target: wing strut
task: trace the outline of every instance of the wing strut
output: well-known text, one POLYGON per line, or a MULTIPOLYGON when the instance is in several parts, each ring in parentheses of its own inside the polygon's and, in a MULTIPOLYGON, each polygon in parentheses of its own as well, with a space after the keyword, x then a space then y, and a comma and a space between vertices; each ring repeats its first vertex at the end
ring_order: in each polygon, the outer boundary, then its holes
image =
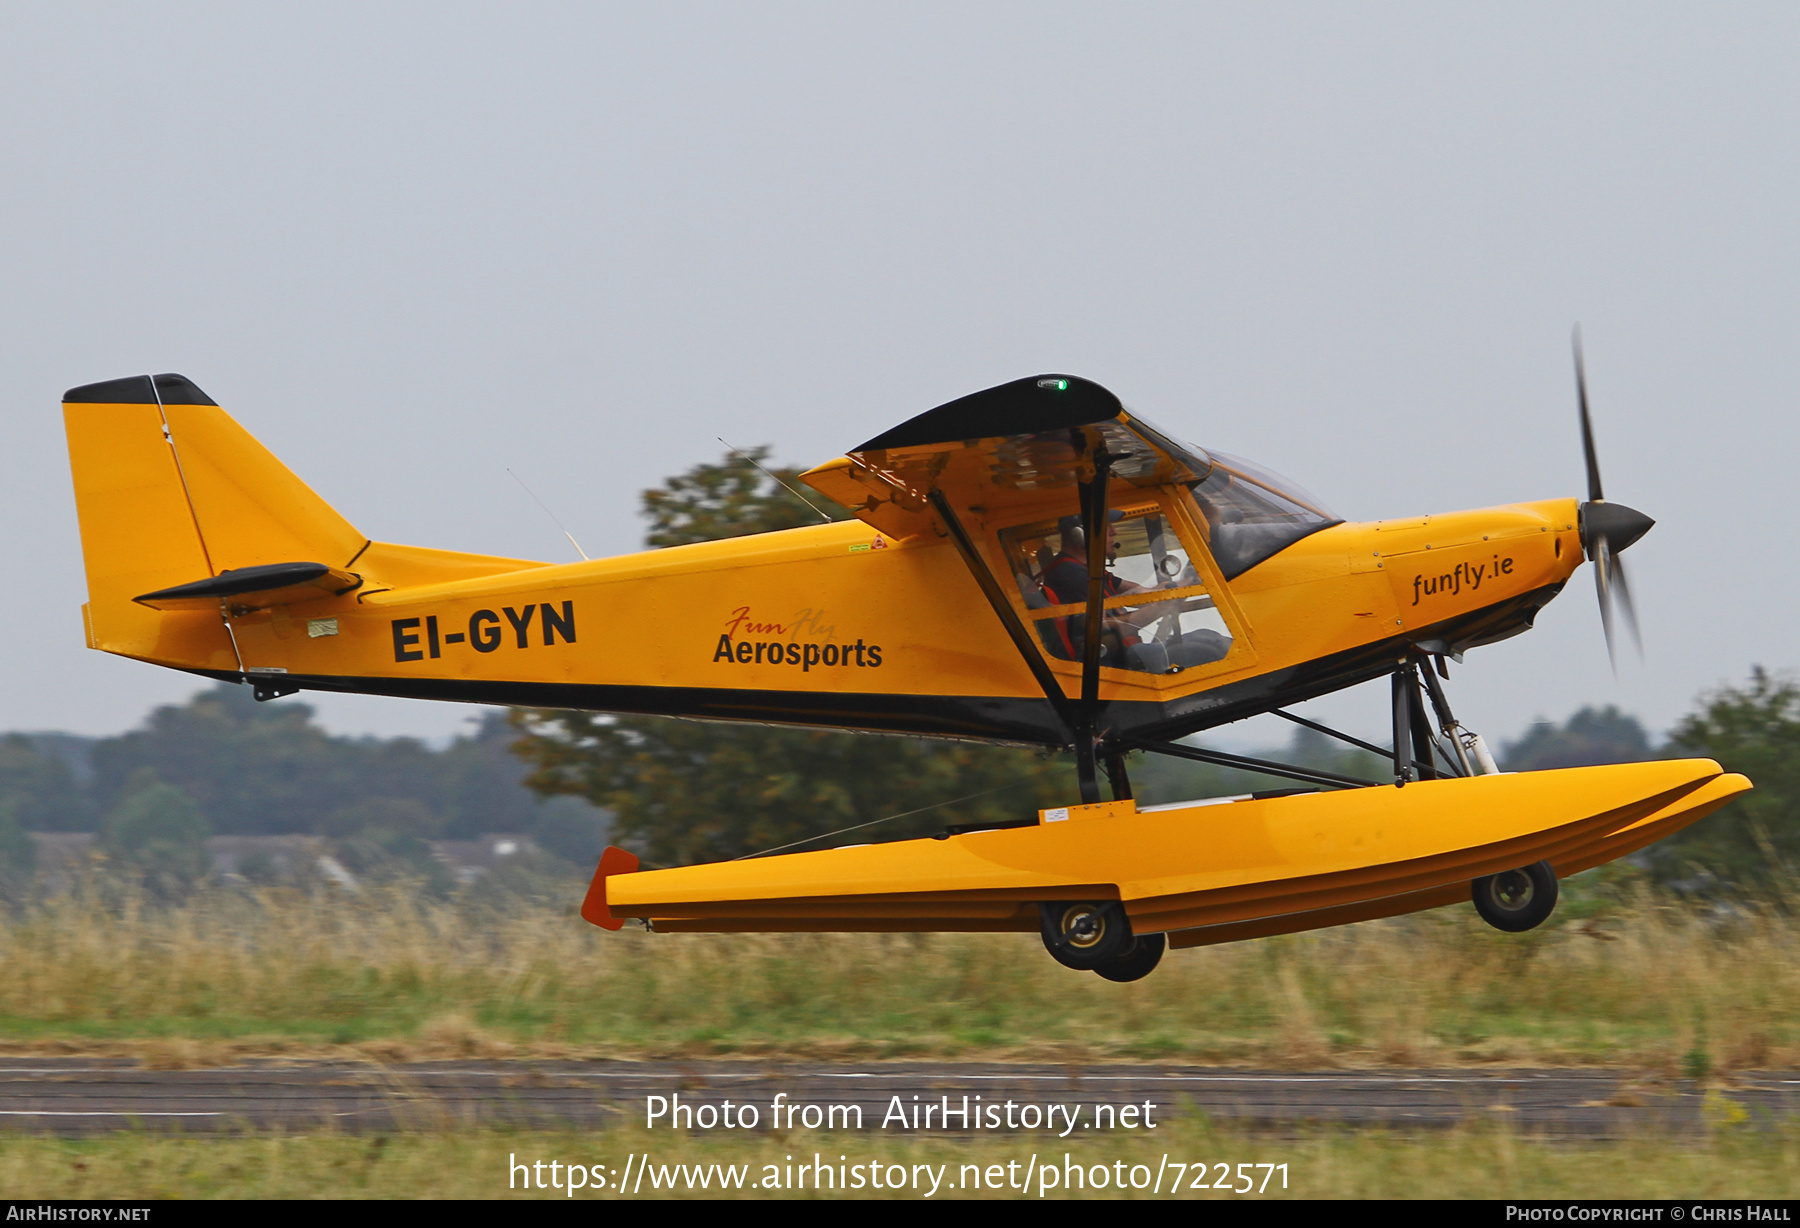
POLYGON ((1057 679, 1050 669, 989 568, 979 553, 941 490, 933 487, 928 496, 929 502, 942 520, 964 561, 1028 667, 1045 694, 1065 730, 1073 730, 1076 726, 1073 710, 1057 679))
MULTIPOLYGON (((1369 752, 1385 760, 1393 758, 1393 752, 1389 749, 1353 737, 1333 728, 1280 709, 1271 709, 1270 714, 1311 729, 1369 752)), ((1422 766, 1415 756, 1412 760, 1415 769, 1422 766)), ((1472 774, 1464 771, 1463 775, 1472 774)))
POLYGON ((1101 801, 1099 777, 1102 760, 1116 798, 1130 798, 1131 792, 1121 748, 1107 744, 1099 728, 1098 709, 1109 522, 1107 494, 1112 458, 1102 440, 1077 429, 1074 433, 1078 451, 1091 447, 1092 474, 1079 484, 1080 506, 1087 552, 1088 588, 1085 606, 1080 699, 1072 705, 996 579, 940 488, 932 487, 928 501, 944 523, 961 556, 1074 742, 1080 791, 1084 804, 1101 801))
MULTIPOLYGON (((1085 804, 1101 801, 1099 774, 1103 762, 1117 798, 1132 796, 1122 754, 1117 746, 1103 747, 1098 724, 1099 690, 1108 538, 1107 493, 1112 458, 1101 441, 1095 439, 1092 457, 1093 473, 1079 487, 1089 577, 1084 626, 1080 699, 1072 705, 988 565, 984 561, 942 490, 934 487, 927 496, 981 589, 1074 742, 1081 796, 1085 804)), ((1085 447, 1088 441, 1077 432, 1079 444, 1085 447)))
POLYGON ((1384 758, 1391 758, 1391 750, 1356 738, 1335 729, 1277 708, 1269 710, 1271 714, 1294 723, 1334 738, 1384 758))
POLYGON ((1107 490, 1112 458, 1101 440, 1092 453, 1093 476, 1079 487, 1087 556, 1088 584, 1085 619, 1080 700, 1076 715, 1076 745, 1078 780, 1083 802, 1089 805, 1101 801, 1097 774, 1098 712, 1099 676, 1108 539, 1107 490))

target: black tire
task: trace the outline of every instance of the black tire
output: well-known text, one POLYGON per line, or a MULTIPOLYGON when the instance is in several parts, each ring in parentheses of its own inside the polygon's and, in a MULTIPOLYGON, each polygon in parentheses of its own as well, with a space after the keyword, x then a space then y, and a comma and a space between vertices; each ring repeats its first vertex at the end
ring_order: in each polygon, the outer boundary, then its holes
POLYGON ((1146 977, 1159 963, 1167 946, 1165 934, 1157 933, 1135 937, 1132 947, 1122 954, 1095 966, 1092 970, 1105 979, 1123 984, 1146 977))
POLYGON ((1472 884, 1472 899, 1479 914, 1490 925, 1505 932, 1525 932, 1538 926, 1552 914, 1558 899, 1558 882, 1548 861, 1540 861, 1526 867, 1476 879, 1472 884))
POLYGON ((1041 936, 1047 951, 1063 966, 1078 970, 1092 970, 1100 964, 1115 958, 1130 948, 1133 937, 1122 907, 1117 901, 1053 901, 1040 904, 1041 936))

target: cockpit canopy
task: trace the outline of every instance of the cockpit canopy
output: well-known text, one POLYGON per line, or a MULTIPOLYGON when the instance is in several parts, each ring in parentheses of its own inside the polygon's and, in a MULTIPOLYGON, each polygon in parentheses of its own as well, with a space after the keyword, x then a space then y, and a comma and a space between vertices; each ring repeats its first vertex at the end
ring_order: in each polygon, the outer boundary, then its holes
POLYGON ((1210 549, 1225 579, 1236 577, 1290 544, 1339 520, 1299 487, 1245 460, 1184 444, 1123 407, 1116 396, 1098 384, 1072 376, 1048 375, 1027 378, 969 395, 926 412, 862 444, 843 458, 804 474, 802 479, 882 530, 902 537, 927 529, 929 492, 940 489, 953 505, 971 509, 986 503, 996 489, 1017 497, 1067 490, 1072 512, 1090 449, 1105 447, 1112 477, 1138 487, 1187 487, 1207 522, 1210 549))

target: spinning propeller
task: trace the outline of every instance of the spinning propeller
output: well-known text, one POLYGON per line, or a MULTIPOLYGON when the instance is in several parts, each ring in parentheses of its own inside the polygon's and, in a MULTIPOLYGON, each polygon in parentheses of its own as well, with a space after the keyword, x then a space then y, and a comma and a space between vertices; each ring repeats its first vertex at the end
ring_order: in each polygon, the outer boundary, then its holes
POLYGON ((1622 613, 1641 658, 1641 639, 1625 571, 1619 555, 1655 524, 1651 518, 1622 504, 1607 502, 1604 498, 1593 435, 1585 375, 1580 329, 1576 326, 1573 341, 1581 430, 1588 484, 1588 500, 1580 506, 1579 531, 1585 554, 1594 563, 1597 594, 1610 661, 1617 672, 1613 633, 1613 608, 1615 601, 1622 613))

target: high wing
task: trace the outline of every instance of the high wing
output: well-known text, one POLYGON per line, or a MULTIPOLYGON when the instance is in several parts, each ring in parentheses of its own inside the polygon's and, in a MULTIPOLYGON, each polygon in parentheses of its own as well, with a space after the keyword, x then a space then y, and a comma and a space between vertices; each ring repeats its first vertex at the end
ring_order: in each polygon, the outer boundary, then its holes
POLYGON ((1011 496, 1018 499, 1064 489, 1073 503, 1078 483, 1092 478, 1092 455, 1101 448, 1111 457, 1110 474, 1139 486, 1199 481, 1214 465, 1203 451, 1177 442, 1125 409, 1117 396, 1097 383, 1070 375, 1046 374, 1017 380, 965 396, 926 411, 801 476, 803 481, 888 535, 902 539, 929 531, 929 493, 940 489, 957 508, 969 509, 1011 496))

